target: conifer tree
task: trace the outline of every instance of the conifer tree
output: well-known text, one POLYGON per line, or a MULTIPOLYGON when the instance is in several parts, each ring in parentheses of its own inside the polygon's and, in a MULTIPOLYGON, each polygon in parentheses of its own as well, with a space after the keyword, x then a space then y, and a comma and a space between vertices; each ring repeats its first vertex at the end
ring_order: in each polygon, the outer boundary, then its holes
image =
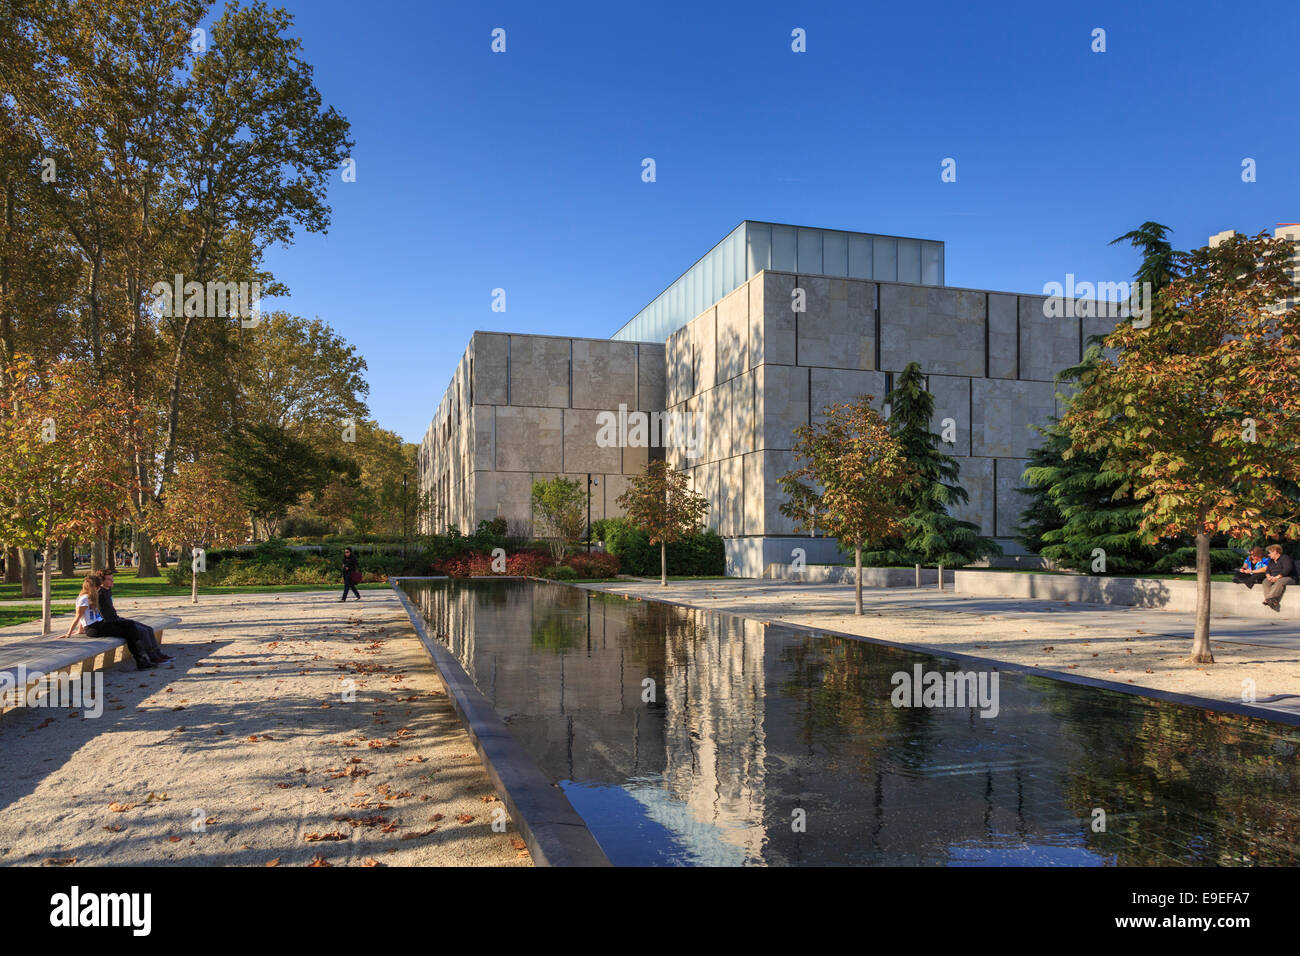
POLYGON ((980 535, 978 525, 952 517, 948 508, 968 502, 969 495, 959 482, 959 464, 940 450, 941 437, 930 430, 934 409, 934 397, 926 389, 920 366, 914 362, 906 366, 886 400, 891 410, 889 424, 890 432, 898 441, 906 458, 915 470, 915 477, 904 491, 903 501, 908 512, 903 533, 880 550, 871 552, 863 557, 870 563, 878 565, 921 564, 960 567, 985 557, 1002 555, 1002 550, 993 539, 980 535))

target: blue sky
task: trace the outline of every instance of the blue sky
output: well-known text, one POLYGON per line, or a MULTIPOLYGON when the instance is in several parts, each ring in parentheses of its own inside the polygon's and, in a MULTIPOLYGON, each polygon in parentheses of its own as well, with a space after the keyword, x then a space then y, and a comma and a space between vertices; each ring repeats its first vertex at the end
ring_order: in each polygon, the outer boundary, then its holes
POLYGON ((291 248, 270 250, 267 265, 292 289, 289 299, 265 303, 326 320, 367 357, 373 416, 408 440, 419 441, 473 329, 607 337, 744 218, 945 240, 948 285, 1033 293, 1070 272, 1089 281, 1127 280, 1137 263, 1131 250, 1106 243, 1149 218, 1171 226, 1176 247, 1189 249, 1226 227, 1252 233, 1300 218, 1298 126, 1300 3, 1067 3, 924 3, 464 4, 337 0, 279 0, 292 13, 321 93, 353 123, 357 182, 332 185, 333 224, 326 236, 302 234, 291 248), (1257 182, 1243 183, 1240 163, 1248 156, 1257 162, 1257 182), (957 160, 957 182, 940 182, 941 161, 957 160), (491 30, 506 29, 506 53, 491 53, 491 30), (641 182, 642 158, 656 159, 657 182, 641 182), (806 30, 807 53, 791 52, 791 30, 806 30), (506 289, 507 312, 491 312, 491 291, 506 289), (1106 29, 1106 53, 1091 52, 1093 28, 1106 29))

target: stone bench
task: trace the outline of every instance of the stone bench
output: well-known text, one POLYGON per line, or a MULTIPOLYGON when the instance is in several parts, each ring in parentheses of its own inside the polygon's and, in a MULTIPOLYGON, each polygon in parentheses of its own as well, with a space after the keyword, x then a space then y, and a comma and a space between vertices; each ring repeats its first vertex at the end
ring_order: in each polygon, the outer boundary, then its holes
MULTIPOLYGON (((20 691, 25 695, 27 688, 47 675, 67 672, 72 676, 107 668, 129 656, 124 640, 117 638, 94 638, 80 635, 67 638, 45 635, 11 641, 0 641, 0 690, 12 693, 20 691), (72 674, 73 668, 79 668, 76 674, 72 674)), ((157 640, 161 644, 166 630, 181 623, 180 617, 141 615, 130 618, 154 629, 157 640)), ((8 708, 6 700, 0 698, 0 714, 8 708)))

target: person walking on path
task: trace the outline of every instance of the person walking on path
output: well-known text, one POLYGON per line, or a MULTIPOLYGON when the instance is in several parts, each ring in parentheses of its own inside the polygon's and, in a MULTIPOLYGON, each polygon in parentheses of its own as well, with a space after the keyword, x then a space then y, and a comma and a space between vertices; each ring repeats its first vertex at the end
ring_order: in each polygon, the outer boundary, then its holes
POLYGON ((341 601, 346 601, 349 589, 355 594, 358 601, 361 597, 356 587, 357 582, 361 576, 359 571, 358 560, 351 547, 347 547, 344 551, 342 566, 344 587, 341 601))
POLYGON ((114 582, 114 575, 112 569, 98 569, 94 572, 100 579, 98 611, 104 621, 121 621, 134 627, 141 637, 143 646, 148 657, 153 663, 162 663, 172 660, 171 656, 165 654, 161 649, 153 629, 142 622, 130 619, 121 618, 115 610, 111 593, 114 582))
POLYGON ((1280 545, 1273 544, 1268 549, 1271 559, 1269 571, 1265 578, 1265 599, 1263 603, 1275 611, 1280 611, 1280 601, 1288 585, 1297 584, 1297 573, 1294 560, 1289 556, 1284 554, 1280 545))
POLYGON ((121 619, 105 621, 99 611, 98 598, 101 581, 98 575, 90 574, 84 579, 82 589, 76 601, 76 614, 64 639, 79 631, 91 637, 114 637, 124 640, 139 670, 149 669, 157 666, 149 657, 143 645, 142 637, 135 627, 121 619))

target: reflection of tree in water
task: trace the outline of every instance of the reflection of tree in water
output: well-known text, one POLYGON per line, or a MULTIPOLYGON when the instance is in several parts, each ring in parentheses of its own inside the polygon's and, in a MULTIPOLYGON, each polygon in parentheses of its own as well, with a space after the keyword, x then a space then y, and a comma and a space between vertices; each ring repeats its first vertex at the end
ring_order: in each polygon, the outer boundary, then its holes
POLYGON ((656 602, 630 601, 602 593, 592 593, 593 612, 598 602, 606 617, 619 623, 622 631, 621 642, 630 659, 644 669, 645 676, 654 680, 659 691, 654 707, 663 707, 662 693, 670 660, 683 661, 687 646, 704 634, 693 613, 673 606, 656 602))
POLYGON ((1091 821, 1093 807, 1106 811, 1106 833, 1094 833, 1086 822, 1082 828, 1091 847, 1115 855, 1121 865, 1168 865, 1173 862, 1201 865, 1294 864, 1300 860, 1300 775, 1296 760, 1300 747, 1300 730, 1264 721, 1031 678, 1064 731, 1081 744, 1078 761, 1067 769, 1062 781, 1067 801, 1082 821, 1091 821))
POLYGON ((933 749, 938 743, 934 709, 918 707, 893 707, 890 698, 894 686, 889 677, 898 670, 910 671, 910 662, 888 650, 867 643, 823 635, 799 635, 790 639, 777 659, 791 667, 790 676, 782 684, 782 695, 806 704, 800 723, 802 743, 811 748, 834 740, 836 748, 828 754, 832 767, 841 762, 856 765, 863 776, 875 774, 889 758, 908 769, 919 769, 931 760, 933 749))

